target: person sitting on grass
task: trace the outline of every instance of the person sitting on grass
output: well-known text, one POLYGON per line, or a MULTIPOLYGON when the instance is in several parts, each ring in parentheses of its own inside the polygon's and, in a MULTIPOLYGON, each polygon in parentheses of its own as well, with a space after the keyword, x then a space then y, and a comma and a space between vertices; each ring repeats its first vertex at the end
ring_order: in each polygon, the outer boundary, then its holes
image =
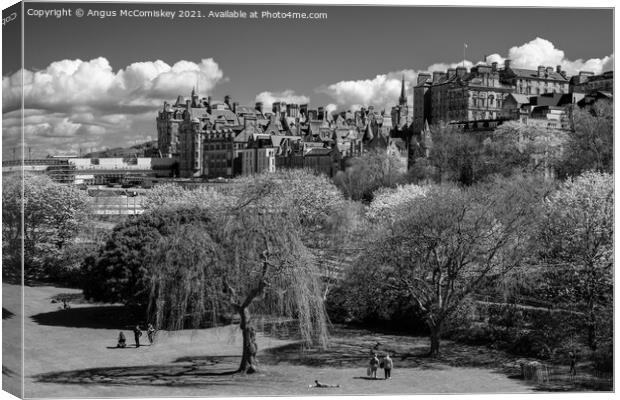
POLYGON ((310 385, 308 386, 309 390, 311 388, 317 387, 315 388, 339 388, 340 386, 339 384, 335 385, 327 384, 322 383, 317 380, 314 380, 315 384, 314 385, 310 385))
POLYGON ((120 332, 118 338, 117 348, 125 348, 126 346, 126 339, 124 334, 122 333, 124 332, 120 332))

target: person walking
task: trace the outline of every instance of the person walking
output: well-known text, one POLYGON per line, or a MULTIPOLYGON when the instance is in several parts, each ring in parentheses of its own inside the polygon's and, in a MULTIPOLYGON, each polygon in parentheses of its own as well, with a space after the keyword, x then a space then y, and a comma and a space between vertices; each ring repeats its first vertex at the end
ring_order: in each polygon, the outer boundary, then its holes
POLYGON ((376 354, 373 353, 373 355, 370 361, 370 372, 372 373, 369 375, 375 379, 377 378, 377 371, 379 364, 379 360, 376 354))
POLYGON ((139 348, 140 346, 139 338, 142 336, 142 332, 140 329, 139 325, 135 325, 137 326, 133 329, 134 335, 135 340, 136 348, 139 348))
POLYGON ((384 370, 384 376, 386 380, 391 378, 391 371, 393 367, 393 361, 390 357, 390 353, 386 353, 386 354, 382 361, 383 366, 384 370))
POLYGON ((147 330, 147 336, 150 344, 152 344, 154 340, 155 329, 154 328, 152 324, 149 324, 147 330))
POLYGON ((573 378, 576 374, 576 356, 575 352, 571 351, 569 353, 569 364, 570 366, 569 373, 573 378))

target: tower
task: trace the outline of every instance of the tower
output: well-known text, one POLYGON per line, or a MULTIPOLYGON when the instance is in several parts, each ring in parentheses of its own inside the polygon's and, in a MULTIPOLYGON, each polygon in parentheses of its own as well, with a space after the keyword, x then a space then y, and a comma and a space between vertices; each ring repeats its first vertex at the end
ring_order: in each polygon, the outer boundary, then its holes
POLYGON ((195 87, 192 88, 191 97, 191 107, 196 108, 201 106, 199 99, 199 97, 196 93, 196 91, 195 87))
POLYGON ((399 130, 403 130, 405 128, 409 125, 409 112, 407 103, 407 99, 405 83, 405 78, 403 74, 401 82, 401 93, 399 99, 399 105, 393 114, 392 119, 393 119, 393 123, 399 130))
POLYGON ((406 90, 405 87, 405 79, 404 75, 403 75, 401 83, 401 93, 399 99, 399 104, 402 108, 402 106, 407 104, 406 90))

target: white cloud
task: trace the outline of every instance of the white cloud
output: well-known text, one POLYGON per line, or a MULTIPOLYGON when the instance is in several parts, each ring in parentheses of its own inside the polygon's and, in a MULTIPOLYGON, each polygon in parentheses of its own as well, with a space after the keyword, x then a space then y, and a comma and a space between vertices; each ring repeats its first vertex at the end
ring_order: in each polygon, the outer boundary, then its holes
POLYGON ((88 145, 95 148, 124 146, 138 139, 143 139, 155 129, 155 109, 161 106, 164 100, 175 98, 179 93, 188 94, 195 85, 203 92, 212 90, 217 84, 227 80, 218 64, 211 58, 204 59, 197 63, 183 60, 171 65, 159 60, 133 63, 115 72, 106 58, 101 57, 86 61, 77 59, 56 61, 39 71, 22 70, 10 76, 3 77, 2 84, 3 116, 3 134, 6 138, 5 146, 20 146, 19 110, 21 95, 21 76, 24 76, 24 135, 26 147, 33 147, 33 153, 40 155, 60 153, 88 145))
POLYGON ((599 74, 613 68, 613 54, 602 58, 594 58, 586 60, 581 59, 571 60, 567 59, 563 50, 557 49, 553 43, 543 38, 538 37, 523 45, 511 47, 508 52, 508 56, 511 60, 512 65, 520 68, 535 69, 539 66, 551 66, 555 67, 559 65, 570 75, 576 74, 580 71, 590 71, 599 74))
POLYGON ((218 83, 224 80, 223 72, 212 58, 204 59, 199 63, 180 61, 171 66, 161 60, 135 63, 115 72, 106 58, 100 57, 89 61, 75 60, 65 60, 54 62, 42 70, 33 72, 28 70, 17 72, 11 76, 3 77, 3 111, 18 108, 21 92, 21 73, 24 73, 24 102, 26 108, 46 109, 54 111, 72 109, 79 107, 95 107, 101 109, 134 109, 148 107, 159 104, 165 97, 174 97, 180 93, 188 93, 196 85, 203 91, 209 91, 218 83))
POLYGON ((338 106, 336 104, 332 103, 331 103, 326 106, 325 105, 325 109, 328 114, 332 114, 333 112, 337 110, 338 106))
POLYGON ((306 104, 310 101, 309 97, 304 95, 300 95, 296 94, 293 90, 287 89, 281 92, 275 92, 265 91, 258 94, 255 98, 256 102, 262 102, 265 110, 271 110, 272 104, 275 102, 285 102, 288 104, 306 104))
POLYGON ((379 75, 372 79, 343 81, 338 82, 318 90, 327 94, 333 98, 338 105, 347 108, 352 108, 353 105, 373 105, 379 107, 385 107, 391 103, 395 103, 394 99, 398 99, 400 93, 401 83, 400 79, 390 78, 387 74, 379 75))

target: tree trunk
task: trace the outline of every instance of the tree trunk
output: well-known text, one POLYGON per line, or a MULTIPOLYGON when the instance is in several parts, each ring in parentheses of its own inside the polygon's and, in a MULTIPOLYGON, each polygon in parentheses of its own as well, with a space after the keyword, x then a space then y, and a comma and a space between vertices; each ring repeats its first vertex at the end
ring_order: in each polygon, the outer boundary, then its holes
POLYGON ((246 308, 239 308, 240 322, 240 328, 242 332, 243 340, 243 349, 241 362, 239 368, 239 372, 246 373, 252 373, 257 372, 258 364, 256 356, 257 352, 256 335, 254 327, 252 325, 249 310, 246 308))
POLYGON ((430 335, 430 341, 431 343, 429 355, 432 357, 436 357, 439 355, 440 337, 440 326, 434 325, 430 325, 429 323, 430 335))
POLYGON ((596 330, 596 323, 595 319, 591 314, 588 319, 587 326, 587 342, 590 349, 594 351, 597 349, 596 330))

